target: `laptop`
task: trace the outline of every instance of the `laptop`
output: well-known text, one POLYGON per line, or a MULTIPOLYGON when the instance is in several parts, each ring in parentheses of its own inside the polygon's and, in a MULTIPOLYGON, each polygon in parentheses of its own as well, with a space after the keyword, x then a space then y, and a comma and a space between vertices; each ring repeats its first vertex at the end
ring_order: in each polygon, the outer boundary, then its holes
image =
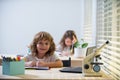
POLYGON ((73 73, 82 73, 82 67, 66 67, 62 69, 61 68, 60 72, 64 72, 73 73))
MULTIPOLYGON (((61 72, 74 73, 82 73, 82 67, 66 67, 62 69, 59 71, 61 72)), ((92 47, 88 47, 86 52, 86 56, 87 56, 93 52, 93 50, 97 47, 93 46, 92 47)))

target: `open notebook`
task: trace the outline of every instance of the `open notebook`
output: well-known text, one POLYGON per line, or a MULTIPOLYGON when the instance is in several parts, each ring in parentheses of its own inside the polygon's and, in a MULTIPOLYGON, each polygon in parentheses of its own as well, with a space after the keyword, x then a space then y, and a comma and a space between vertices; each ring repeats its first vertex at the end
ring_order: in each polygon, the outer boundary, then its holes
POLYGON ((25 67, 25 69, 30 69, 41 70, 49 70, 49 67, 25 67))
MULTIPOLYGON (((60 70, 62 72, 75 73, 82 73, 82 67, 66 67, 60 70)), ((86 56, 87 56, 93 52, 93 50, 97 47, 93 46, 92 47, 88 47, 86 52, 86 56)))

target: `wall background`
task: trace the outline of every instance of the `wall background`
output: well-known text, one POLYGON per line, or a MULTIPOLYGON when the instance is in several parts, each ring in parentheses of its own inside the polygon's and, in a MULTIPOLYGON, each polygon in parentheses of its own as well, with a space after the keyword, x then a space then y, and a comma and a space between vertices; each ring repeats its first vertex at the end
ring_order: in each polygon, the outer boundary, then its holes
POLYGON ((35 34, 40 31, 46 31, 50 33, 54 38, 55 43, 58 44, 64 32, 69 29, 73 29, 76 33, 79 39, 80 38, 81 38, 83 34, 82 33, 82 27, 81 27, 83 23, 83 0, 0 0, 0 54, 26 54, 27 52, 27 44, 28 46, 31 42, 35 34))

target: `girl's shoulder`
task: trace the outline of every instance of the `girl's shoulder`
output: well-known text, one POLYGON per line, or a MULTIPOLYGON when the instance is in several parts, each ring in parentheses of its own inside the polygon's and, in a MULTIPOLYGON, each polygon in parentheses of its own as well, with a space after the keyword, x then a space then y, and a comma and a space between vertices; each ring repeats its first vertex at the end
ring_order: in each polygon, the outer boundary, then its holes
POLYGON ((57 55, 55 54, 53 54, 48 56, 44 58, 47 60, 45 61, 55 61, 59 59, 57 55))
POLYGON ((25 59, 25 60, 29 61, 36 60, 35 57, 30 54, 29 54, 24 57, 25 59))

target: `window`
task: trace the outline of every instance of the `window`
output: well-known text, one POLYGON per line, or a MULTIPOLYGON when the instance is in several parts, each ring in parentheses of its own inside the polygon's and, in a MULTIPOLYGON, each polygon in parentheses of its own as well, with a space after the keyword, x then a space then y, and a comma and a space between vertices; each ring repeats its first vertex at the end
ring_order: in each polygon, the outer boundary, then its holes
MULTIPOLYGON (((120 3, 120 0, 101 0, 105 3, 101 5, 97 5, 97 7, 105 6, 104 7, 103 9, 104 13, 103 12, 104 16, 101 18, 96 17, 98 18, 97 21, 98 19, 97 24, 97 30, 96 28, 97 34, 96 32, 97 40, 96 38, 97 42, 96 40, 97 47, 99 47, 105 42, 107 41, 105 40, 109 40, 110 42, 110 44, 105 47, 102 51, 101 53, 102 53, 101 55, 103 64, 105 64, 102 67, 103 71, 107 72, 112 75, 112 76, 118 80, 120 76, 120 67, 119 69, 120 63, 120 5, 119 7, 120 3), (104 21, 100 23, 98 21, 101 19, 105 20, 104 21), (103 26, 99 26, 100 24, 102 25, 103 23, 103 26), (115 5, 117 6, 114 6, 115 5)), ((98 0, 97 0, 97 4, 102 1, 98 0)), ((99 9, 97 9, 97 12, 99 12, 99 9)))

